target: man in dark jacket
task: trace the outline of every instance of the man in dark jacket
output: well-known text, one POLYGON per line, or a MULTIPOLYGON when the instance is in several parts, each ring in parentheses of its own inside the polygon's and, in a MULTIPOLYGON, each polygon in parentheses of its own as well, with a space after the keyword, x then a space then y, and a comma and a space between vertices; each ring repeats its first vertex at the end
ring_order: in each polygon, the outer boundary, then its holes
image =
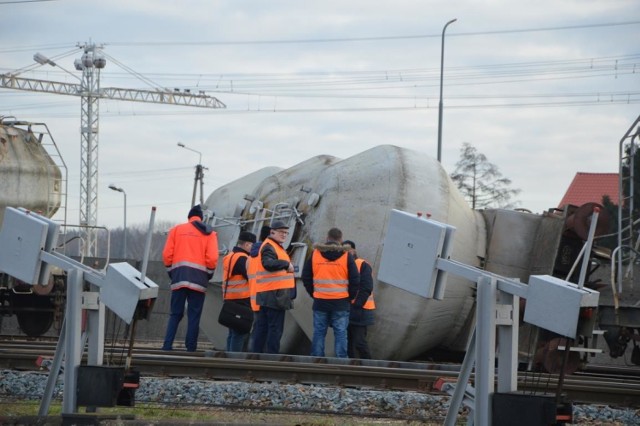
MULTIPOLYGON (((265 353, 279 353, 281 339, 283 332, 285 315, 286 311, 293 308, 292 293, 295 288, 294 268, 286 251, 283 246, 288 237, 289 227, 281 221, 272 222, 269 236, 262 244, 257 259, 256 284, 256 301, 260 308, 258 312, 259 321, 265 321, 267 330, 265 349, 265 353)), ((255 349, 260 349, 258 345, 254 340, 255 349)))
MULTIPOLYGON (((332 228, 328 231, 326 244, 316 244, 310 258, 306 261, 302 274, 302 278, 305 289, 313 299, 313 318, 314 330, 312 342, 311 356, 325 357, 325 338, 329 326, 333 328, 335 341, 335 357, 347 358, 347 331, 351 301, 356 299, 359 285, 359 276, 358 269, 352 256, 348 252, 349 246, 342 246, 342 232, 337 228, 332 228)), ((366 296, 357 302, 361 305, 366 301, 366 296)))
POLYGON ((371 359, 371 355, 367 341, 367 327, 374 324, 374 316, 375 304, 372 291, 373 287, 372 268, 364 259, 360 259, 357 255, 355 242, 348 240, 343 243, 350 246, 350 252, 354 258, 360 274, 360 282, 358 291, 356 296, 352 302, 348 330, 348 354, 349 358, 354 358, 371 359), (363 299, 366 301, 361 305, 363 299))

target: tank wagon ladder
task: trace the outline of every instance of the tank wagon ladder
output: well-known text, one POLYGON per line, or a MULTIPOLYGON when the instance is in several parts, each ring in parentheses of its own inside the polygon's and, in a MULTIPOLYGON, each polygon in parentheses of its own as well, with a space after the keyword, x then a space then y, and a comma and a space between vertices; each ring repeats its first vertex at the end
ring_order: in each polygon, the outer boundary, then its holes
MULTIPOLYGON (((303 224, 301 217, 301 213, 296 209, 297 200, 288 200, 290 201, 279 202, 271 209, 264 206, 261 201, 254 201, 251 208, 250 213, 254 214, 254 219, 245 221, 245 223, 253 222, 252 230, 250 231, 259 236, 261 227, 264 225, 271 226, 272 223, 277 220, 282 221, 294 231, 298 223, 303 224)), ((288 245, 294 232, 290 232, 288 239, 285 241, 285 245, 288 245)))
POLYGON ((637 252, 640 247, 640 235, 634 238, 634 226, 637 221, 634 221, 634 205, 635 157, 638 141, 640 134, 640 117, 639 115, 621 139, 619 145, 619 160, 618 228, 618 235, 617 258, 614 260, 617 264, 617 279, 619 291, 622 290, 622 272, 624 263, 628 265, 625 275, 625 278, 633 280, 633 265, 637 256, 637 252), (625 188, 628 192, 625 196, 625 188), (625 174, 625 164, 626 168, 627 172, 625 174))
POLYGON ((56 220, 64 225, 67 223, 67 181, 68 172, 66 164, 54 139, 47 125, 43 123, 37 123, 43 126, 47 130, 39 134, 39 142, 47 152, 52 159, 54 163, 48 166, 48 175, 50 180, 53 180, 53 184, 49 188, 49 192, 47 208, 47 217, 51 217, 55 208, 55 201, 54 192, 57 190, 60 194, 60 205, 58 209, 61 213, 61 219, 56 220), (61 174, 58 179, 55 172, 56 168, 60 170, 61 174), (46 132, 47 138, 43 138, 46 132))

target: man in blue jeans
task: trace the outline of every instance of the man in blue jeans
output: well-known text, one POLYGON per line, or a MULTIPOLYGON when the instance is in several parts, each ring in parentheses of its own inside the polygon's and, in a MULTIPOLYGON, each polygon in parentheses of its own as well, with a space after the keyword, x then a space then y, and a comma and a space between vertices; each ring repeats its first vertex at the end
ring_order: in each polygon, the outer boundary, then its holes
POLYGON ((337 228, 332 228, 328 231, 326 244, 316 244, 310 258, 306 261, 302 274, 302 279, 306 290, 313 299, 313 319, 314 329, 311 356, 325 357, 325 341, 328 327, 332 327, 334 331, 335 345, 335 356, 341 358, 347 358, 347 331, 351 302, 355 297, 359 287, 359 272, 353 257, 349 252, 350 246, 342 246, 342 232, 337 228))

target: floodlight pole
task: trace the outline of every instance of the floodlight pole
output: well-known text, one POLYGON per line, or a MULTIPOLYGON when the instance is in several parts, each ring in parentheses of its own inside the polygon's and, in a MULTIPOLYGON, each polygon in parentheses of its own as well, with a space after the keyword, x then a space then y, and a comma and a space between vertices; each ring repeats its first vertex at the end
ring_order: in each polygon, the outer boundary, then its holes
POLYGON ((116 187, 113 183, 108 187, 115 191, 123 193, 124 199, 124 226, 123 249, 123 259, 126 259, 127 255, 127 197, 126 193, 122 187, 116 187))
POLYGON ((441 162, 442 136, 443 107, 443 72, 444 50, 444 46, 445 32, 448 26, 456 21, 458 19, 453 19, 446 23, 442 31, 441 46, 440 88, 439 113, 438 130, 437 153, 437 161, 441 162))
POLYGON ((198 182, 200 182, 200 205, 202 206, 204 205, 203 194, 203 180, 204 174, 203 172, 204 168, 202 165, 202 153, 194 149, 188 147, 184 144, 182 142, 178 142, 177 145, 182 148, 189 150, 198 154, 199 156, 198 164, 196 166, 195 172, 193 192, 192 197, 191 206, 195 206, 196 192, 198 186, 198 182))

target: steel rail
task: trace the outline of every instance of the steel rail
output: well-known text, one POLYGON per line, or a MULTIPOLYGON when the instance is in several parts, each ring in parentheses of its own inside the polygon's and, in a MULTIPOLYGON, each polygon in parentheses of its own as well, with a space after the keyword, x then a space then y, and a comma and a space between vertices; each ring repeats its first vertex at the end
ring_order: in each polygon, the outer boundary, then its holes
MULTIPOLYGON (((156 350, 138 348, 133 353, 132 368, 141 372, 142 376, 189 377, 197 379, 210 380, 292 383, 437 393, 432 387, 438 378, 456 381, 459 365, 357 360, 344 360, 303 356, 248 354, 230 354, 214 351, 198 352, 194 355, 181 352, 170 353, 156 350)), ((572 402, 611 404, 628 407, 640 407, 640 369, 605 368, 606 373, 598 373, 592 365, 588 373, 568 375, 564 380, 563 391, 572 402)), ((45 344, 34 345, 32 341, 25 345, 4 342, 0 347, 0 366, 7 369, 28 370, 37 370, 36 361, 53 357, 54 348, 45 344)), ((558 384, 558 377, 545 373, 518 372, 518 388, 525 393, 540 394, 554 390, 558 384)), ((105 360, 123 360, 124 355, 119 348, 112 351, 105 350, 105 360)))

